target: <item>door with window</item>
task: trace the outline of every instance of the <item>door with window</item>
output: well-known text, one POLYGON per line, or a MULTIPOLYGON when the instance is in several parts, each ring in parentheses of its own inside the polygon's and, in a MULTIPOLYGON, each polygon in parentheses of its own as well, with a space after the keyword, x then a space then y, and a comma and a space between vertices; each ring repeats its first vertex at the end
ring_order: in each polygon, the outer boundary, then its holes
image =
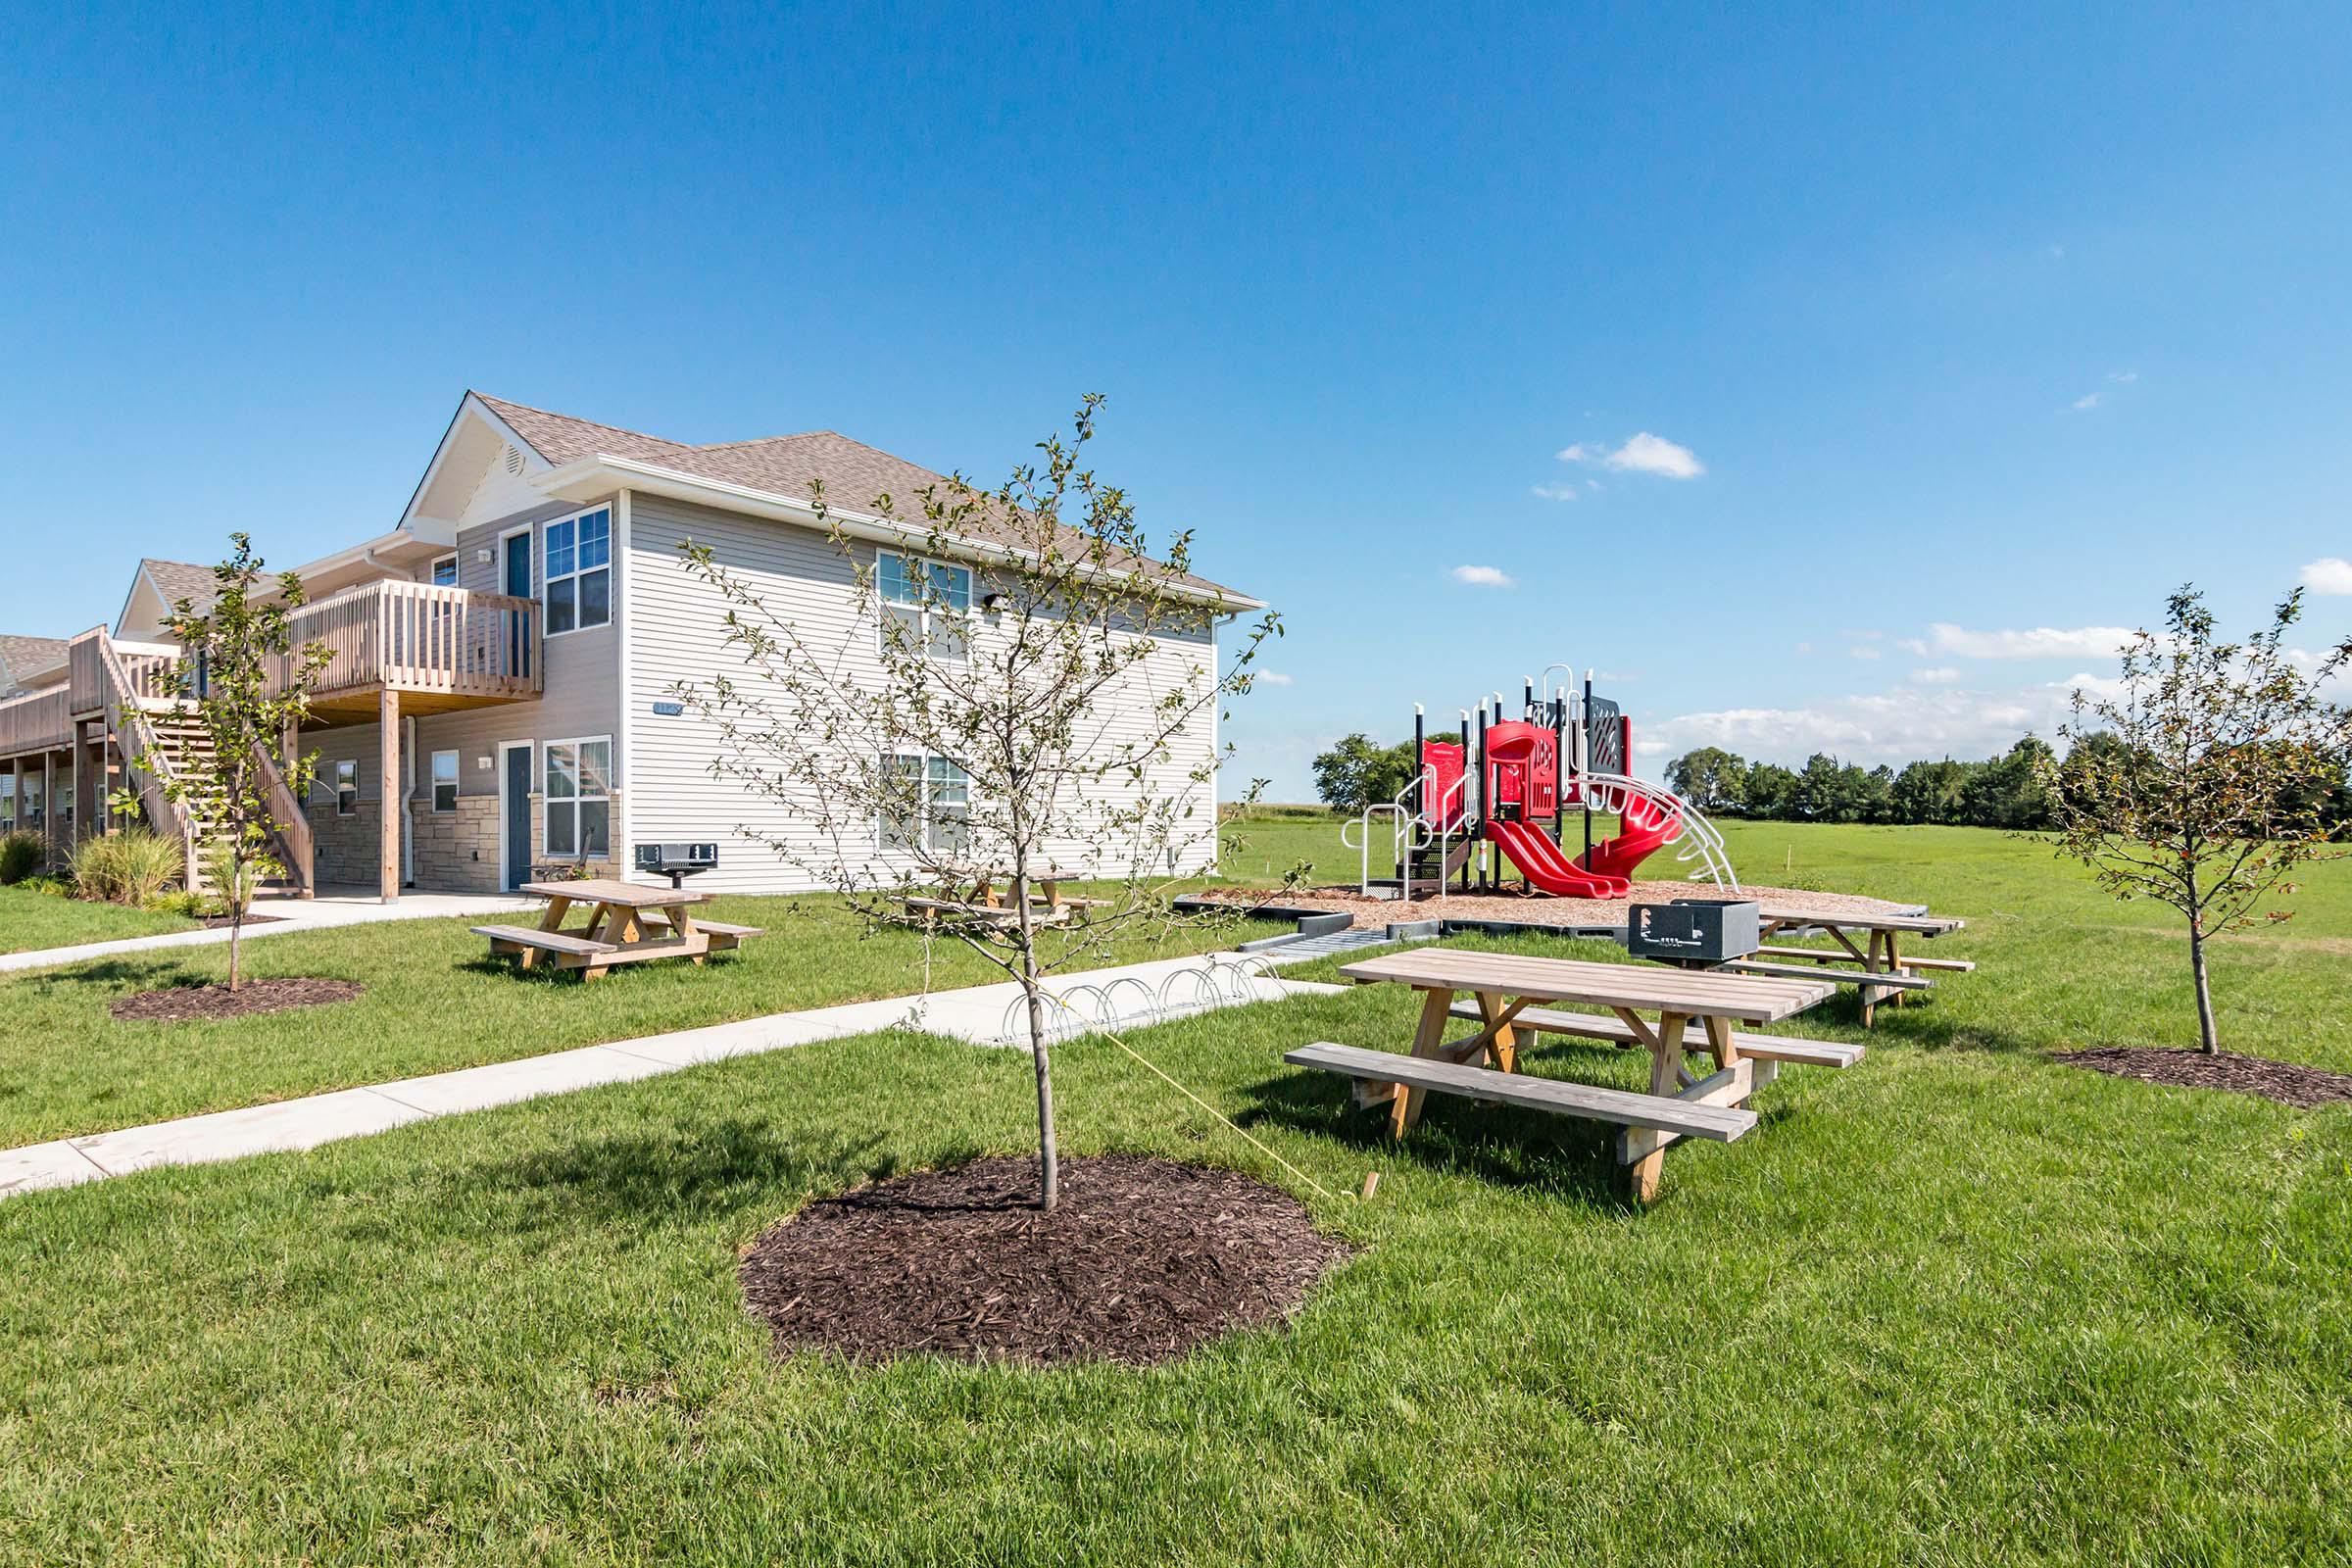
MULTIPOLYGON (((506 595, 526 600, 532 598, 532 533, 528 527, 505 536, 501 546, 501 590, 506 595)), ((509 617, 508 669, 518 677, 529 679, 530 638, 522 616, 509 617)))
POLYGON ((530 880, 532 860, 532 830, 530 799, 534 777, 533 749, 528 743, 504 747, 501 756, 504 863, 502 867, 502 889, 512 890, 530 880))

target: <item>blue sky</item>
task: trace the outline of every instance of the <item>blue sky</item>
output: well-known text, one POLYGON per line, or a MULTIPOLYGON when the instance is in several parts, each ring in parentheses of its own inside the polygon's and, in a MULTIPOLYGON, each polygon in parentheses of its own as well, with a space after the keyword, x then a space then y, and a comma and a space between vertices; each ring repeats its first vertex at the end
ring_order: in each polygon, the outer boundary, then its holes
POLYGON ((1601 668, 1646 742, 1724 741, 1756 757, 1978 755, 2053 716, 2072 678, 2111 669, 2099 628, 2139 625, 2186 579, 2245 625, 2309 569, 2313 647, 2351 629, 2352 509, 2352 31, 2338 7, 1898 10, 1083 8, 1015 17, 935 9, 587 12, 86 9, 20 20, 0 68, 0 449, 14 492, 0 630, 64 634, 112 618, 137 555, 210 558, 232 526, 287 564, 391 526, 464 387, 692 441, 832 427, 930 466, 1000 476, 1088 390, 1110 396, 1099 460, 1158 527, 1196 526, 1200 569, 1275 602, 1290 631, 1227 731, 1278 799, 1304 795, 1308 756, 1348 728, 1404 734, 1416 700, 1442 714, 1558 660, 1601 668))

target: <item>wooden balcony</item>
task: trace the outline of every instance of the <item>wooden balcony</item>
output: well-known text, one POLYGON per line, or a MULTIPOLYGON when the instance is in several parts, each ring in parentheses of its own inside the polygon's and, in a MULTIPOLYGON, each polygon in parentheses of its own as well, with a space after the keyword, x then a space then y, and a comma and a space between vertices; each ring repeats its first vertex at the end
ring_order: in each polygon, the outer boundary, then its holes
POLYGON ((60 687, 0 703, 0 758, 33 752, 65 749, 71 744, 74 728, 70 692, 60 687))
POLYGON ((528 599, 389 580, 368 585, 296 611, 290 626, 295 646, 323 645, 331 657, 314 678, 311 701, 315 724, 343 724, 376 716, 382 693, 398 692, 402 713, 426 713, 532 700, 542 692, 540 627, 536 603, 528 599))

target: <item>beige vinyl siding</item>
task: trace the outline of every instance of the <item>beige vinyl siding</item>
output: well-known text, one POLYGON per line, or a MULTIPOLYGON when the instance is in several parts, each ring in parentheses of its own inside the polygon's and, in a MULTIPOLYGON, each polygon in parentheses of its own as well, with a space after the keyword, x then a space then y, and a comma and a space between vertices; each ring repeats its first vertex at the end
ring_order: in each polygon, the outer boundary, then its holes
MULTIPOLYGON (((717 561, 751 584, 773 612, 793 620, 811 643, 844 651, 844 668, 879 678, 874 626, 855 615, 852 560, 815 529, 751 518, 676 501, 634 494, 622 585, 632 662, 625 741, 630 753, 625 812, 629 842, 717 840, 721 865, 695 883, 707 891, 787 890, 814 885, 812 879, 743 829, 791 840, 811 856, 820 850, 815 834, 788 807, 709 771, 717 741, 712 728, 691 714, 661 716, 651 710, 678 680, 705 681, 716 673, 747 679, 741 656, 723 645, 725 605, 712 589, 685 569, 680 544, 689 538, 711 547, 717 561)), ((1141 667, 1135 701, 1105 705, 1106 734, 1140 735, 1152 690, 1164 691, 1195 664, 1214 670, 1214 639, 1164 643, 1141 667)), ((1153 787, 1176 789, 1189 767, 1214 751, 1214 709, 1204 714, 1185 756, 1161 770, 1153 787)), ((1202 868, 1214 858, 1214 785, 1195 806, 1201 833, 1181 861, 1185 870, 1202 868)), ((1078 846, 1063 845, 1055 853, 1068 870, 1081 869, 1078 846)), ((855 560, 870 566, 872 547, 859 545, 855 560)))

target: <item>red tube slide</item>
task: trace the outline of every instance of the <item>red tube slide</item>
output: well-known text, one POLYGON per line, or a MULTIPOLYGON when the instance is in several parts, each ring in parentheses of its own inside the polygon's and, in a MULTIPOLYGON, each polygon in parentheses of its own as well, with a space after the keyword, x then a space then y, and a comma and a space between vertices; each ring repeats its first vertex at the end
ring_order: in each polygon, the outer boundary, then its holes
POLYGON ((1573 866, 1544 832, 1524 821, 1490 820, 1484 831, 1534 886, 1553 896, 1604 900, 1624 896, 1631 888, 1624 879, 1591 874, 1573 866))
POLYGON ((1680 809, 1642 797, 1636 797, 1629 802, 1618 833, 1573 860, 1572 867, 1597 877, 1630 879, 1640 863, 1677 834, 1682 826, 1680 809))

